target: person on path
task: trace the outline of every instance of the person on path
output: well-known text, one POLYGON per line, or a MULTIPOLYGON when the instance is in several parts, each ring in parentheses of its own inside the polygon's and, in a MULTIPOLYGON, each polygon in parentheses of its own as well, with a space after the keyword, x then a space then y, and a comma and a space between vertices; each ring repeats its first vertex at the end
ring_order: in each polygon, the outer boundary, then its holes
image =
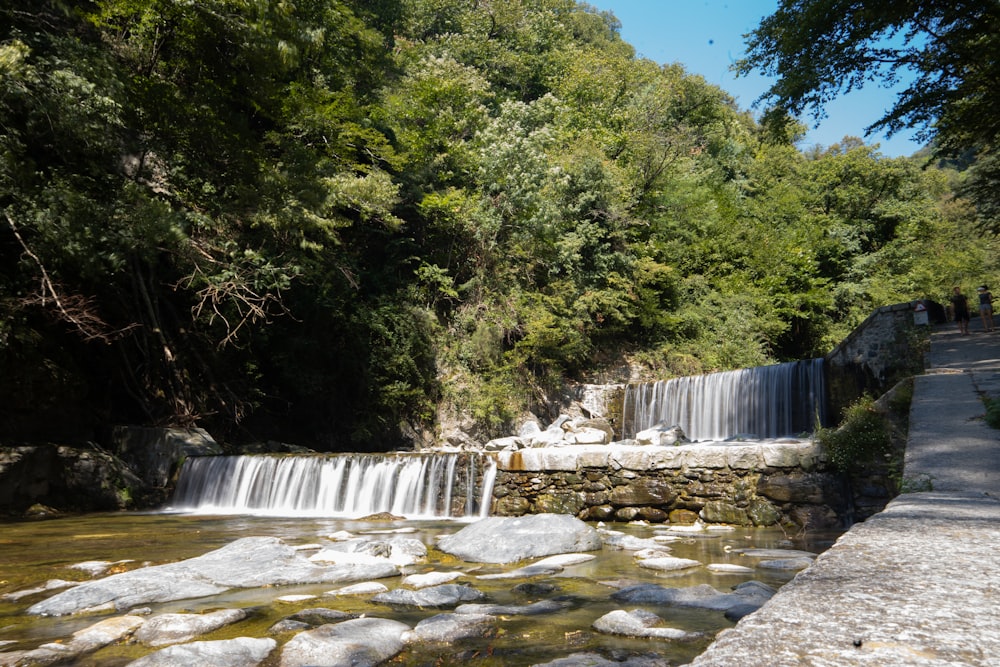
POLYGON ((970 317, 967 297, 961 293, 960 287, 955 286, 950 300, 953 307, 954 319, 958 323, 961 335, 969 335, 969 325, 970 317))
POLYGON ((979 299, 979 311, 985 331, 994 331, 992 304, 992 295, 985 284, 977 288, 979 299))

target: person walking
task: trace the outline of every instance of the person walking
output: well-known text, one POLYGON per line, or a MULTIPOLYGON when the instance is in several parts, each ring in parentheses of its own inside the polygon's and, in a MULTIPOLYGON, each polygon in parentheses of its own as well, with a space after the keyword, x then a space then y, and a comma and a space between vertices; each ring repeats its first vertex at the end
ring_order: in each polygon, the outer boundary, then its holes
POLYGON ((961 335, 969 335, 969 327, 970 317, 967 297, 961 293, 960 287, 956 286, 953 289, 953 293, 950 299, 953 309, 955 321, 958 323, 961 335))
POLYGON ((992 304, 992 295, 985 284, 977 288, 977 292, 979 297, 979 311, 985 331, 994 331, 992 304))

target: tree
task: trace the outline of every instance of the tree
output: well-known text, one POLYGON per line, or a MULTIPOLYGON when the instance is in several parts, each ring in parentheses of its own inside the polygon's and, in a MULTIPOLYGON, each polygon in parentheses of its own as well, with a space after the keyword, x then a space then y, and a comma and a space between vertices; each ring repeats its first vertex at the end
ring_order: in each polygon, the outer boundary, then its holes
POLYGON ((789 117, 808 111, 817 119, 823 118, 825 104, 839 95, 880 79, 887 87, 900 81, 904 74, 914 77, 883 116, 867 128, 868 133, 884 129, 888 136, 904 128, 915 128, 919 139, 933 143, 932 157, 966 157, 971 151, 984 166, 973 171, 964 188, 968 196, 973 197, 979 213, 981 227, 1000 234, 1000 196, 996 188, 996 157, 1000 152, 1000 119, 995 112, 1000 100, 1000 3, 971 0, 782 0, 778 9, 749 34, 747 57, 738 63, 736 71, 746 74, 757 68, 779 80, 758 100, 773 105, 764 117, 775 126, 788 122, 789 117))

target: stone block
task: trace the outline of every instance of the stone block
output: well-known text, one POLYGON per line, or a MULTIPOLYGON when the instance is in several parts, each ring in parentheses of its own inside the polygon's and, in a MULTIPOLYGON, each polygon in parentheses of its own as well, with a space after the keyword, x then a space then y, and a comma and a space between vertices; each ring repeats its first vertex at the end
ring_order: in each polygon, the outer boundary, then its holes
POLYGON ((618 469, 645 471, 650 470, 681 469, 687 464, 688 451, 692 448, 686 446, 675 447, 623 446, 611 448, 609 459, 618 469))
POLYGON ((635 480, 628 485, 615 487, 611 493, 611 504, 618 506, 668 505, 677 497, 677 493, 666 480, 644 478, 635 480))
POLYGON ((688 447, 689 451, 687 461, 688 468, 699 468, 718 469, 727 467, 729 463, 728 452, 729 447, 718 445, 701 445, 703 446, 688 447))
POLYGON ((732 446, 728 447, 728 466, 735 470, 755 470, 763 467, 763 459, 758 445, 744 445, 742 446, 732 446))

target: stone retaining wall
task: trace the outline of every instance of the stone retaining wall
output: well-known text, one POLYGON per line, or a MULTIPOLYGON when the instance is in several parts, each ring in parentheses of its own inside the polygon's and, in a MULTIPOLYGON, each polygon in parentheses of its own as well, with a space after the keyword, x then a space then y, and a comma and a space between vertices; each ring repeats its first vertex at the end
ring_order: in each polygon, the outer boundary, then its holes
POLYGON ((705 522, 744 525, 780 525, 814 529, 838 526, 848 511, 844 478, 826 467, 817 444, 798 442, 698 444, 669 447, 633 446, 624 445, 551 447, 498 453, 492 513, 503 517, 546 512, 569 513, 586 520, 604 520, 691 523, 698 519, 705 522))
MULTIPOLYGON (((921 373, 924 368, 924 355, 929 346, 929 326, 916 324, 915 311, 918 301, 878 307, 832 351, 825 356, 827 383, 828 413, 830 421, 839 421, 843 408, 852 403, 865 393, 881 395, 903 377, 921 373)), ((941 305, 924 300, 929 316, 928 321, 939 322, 945 317, 941 305)))

